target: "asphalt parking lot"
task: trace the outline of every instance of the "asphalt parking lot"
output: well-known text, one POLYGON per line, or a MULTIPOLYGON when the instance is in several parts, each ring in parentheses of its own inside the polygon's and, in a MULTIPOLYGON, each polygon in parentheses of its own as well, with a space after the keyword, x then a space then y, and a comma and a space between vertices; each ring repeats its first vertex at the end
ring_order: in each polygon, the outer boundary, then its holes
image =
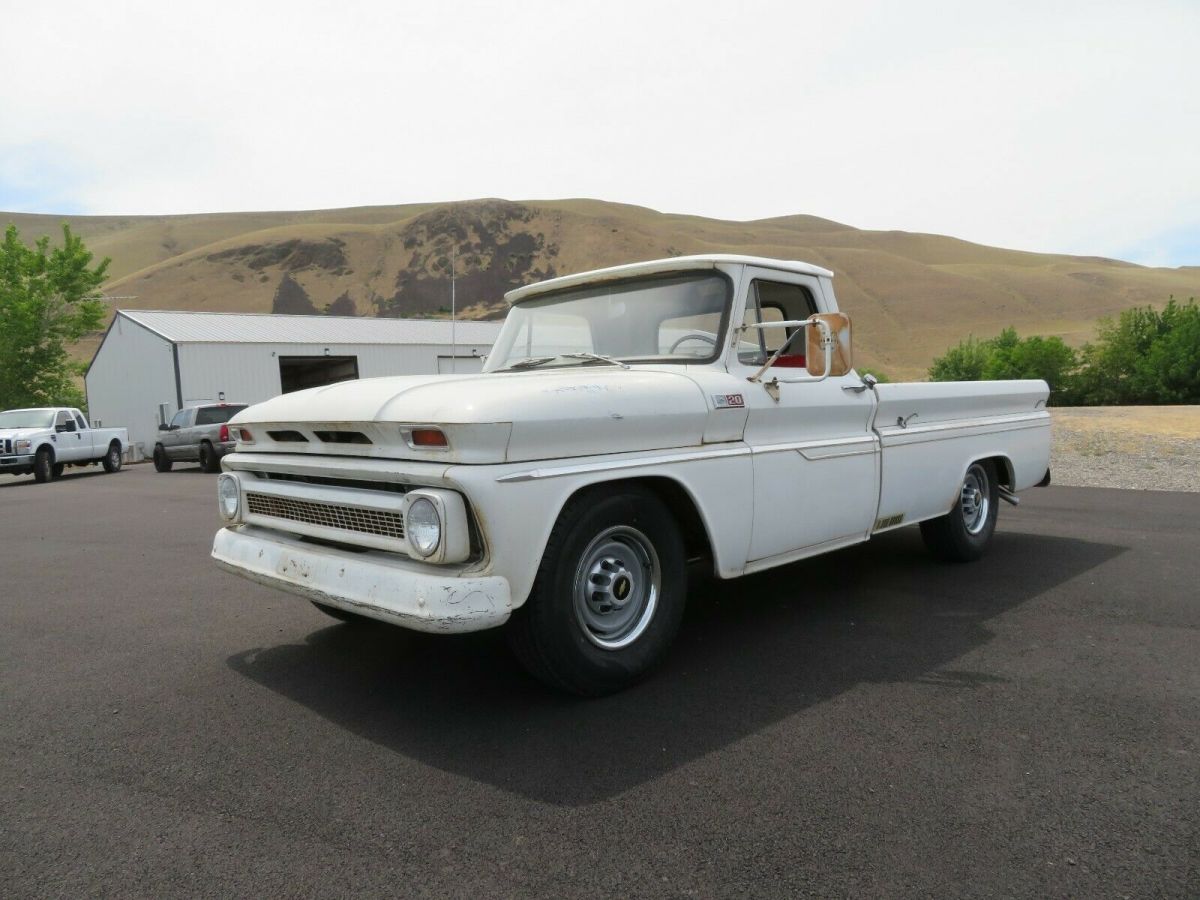
POLYGON ((1200 896, 1200 499, 1193 494, 1054 487, 1027 492, 1018 511, 1005 506, 991 555, 970 566, 941 566, 925 555, 912 528, 833 555, 737 582, 698 585, 674 655, 647 683, 616 697, 586 702, 552 694, 518 670, 496 633, 442 638, 332 621, 304 602, 219 572, 206 558, 217 520, 214 477, 186 467, 162 476, 142 465, 112 475, 71 472, 54 484, 0 480, 3 716, 0 720, 0 891, 5 897, 222 895, 603 896, 1200 896))

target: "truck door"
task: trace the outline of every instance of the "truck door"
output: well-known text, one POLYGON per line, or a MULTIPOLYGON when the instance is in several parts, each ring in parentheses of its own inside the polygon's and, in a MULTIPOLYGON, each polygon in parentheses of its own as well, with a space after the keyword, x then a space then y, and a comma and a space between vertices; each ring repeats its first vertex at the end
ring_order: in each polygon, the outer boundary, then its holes
POLYGON ((79 430, 76 421, 68 410, 58 410, 55 419, 55 461, 60 463, 81 461, 90 457, 90 440, 85 447, 83 433, 79 430))
POLYGON ((70 412, 74 419, 78 428, 78 432, 81 436, 83 446, 87 452, 86 459, 94 459, 100 453, 95 444, 95 436, 80 411, 73 408, 70 412))
POLYGON ((160 441, 168 458, 173 460, 177 460, 185 458, 183 454, 183 445, 185 433, 190 423, 194 409, 186 408, 177 412, 169 424, 169 429, 161 434, 160 441))
MULTIPOLYGON (((806 555, 807 551, 865 540, 877 515, 879 442, 869 428, 874 401, 873 392, 849 390, 862 384, 854 373, 817 382, 786 383, 787 379, 808 379, 804 357, 806 337, 799 333, 776 363, 762 377, 762 383, 745 382, 744 393, 748 414, 744 437, 752 452, 754 480, 754 517, 748 557, 750 570, 756 561, 778 561, 778 557, 806 555), (779 378, 777 400, 763 384, 779 378)), ((833 305, 825 300, 818 277, 749 267, 743 282, 745 323, 803 320, 815 312, 833 311, 833 305)), ((782 328, 744 331, 730 355, 730 371, 749 378, 791 334, 782 328)))

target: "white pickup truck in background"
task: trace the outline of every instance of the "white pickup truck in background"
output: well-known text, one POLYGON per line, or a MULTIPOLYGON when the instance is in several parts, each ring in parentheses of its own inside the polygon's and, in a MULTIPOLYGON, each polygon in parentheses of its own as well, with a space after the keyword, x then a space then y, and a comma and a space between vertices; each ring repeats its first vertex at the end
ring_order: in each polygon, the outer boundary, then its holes
POLYGON ((216 536, 212 554, 221 567, 307 598, 339 619, 365 616, 423 631, 462 632, 504 625, 520 660, 539 678, 569 691, 595 696, 636 681, 665 653, 683 617, 689 560, 700 560, 725 580, 869 540, 881 532, 918 523, 930 550, 944 560, 978 559, 991 541, 1000 502, 1048 476, 1050 425, 1045 381, 880 384, 852 369, 850 322, 837 308, 831 271, 801 262, 713 254, 660 260, 558 278, 509 292, 510 311, 481 375, 377 378, 293 392, 250 407, 230 420, 238 450, 224 459, 217 494, 226 526, 216 536))
POLYGON ((53 407, 9 410, 0 412, 0 472, 15 475, 33 474, 37 482, 44 483, 59 477, 67 465, 82 466, 100 463, 108 473, 116 472, 121 468, 124 449, 129 445, 126 428, 91 428, 79 409, 53 407))

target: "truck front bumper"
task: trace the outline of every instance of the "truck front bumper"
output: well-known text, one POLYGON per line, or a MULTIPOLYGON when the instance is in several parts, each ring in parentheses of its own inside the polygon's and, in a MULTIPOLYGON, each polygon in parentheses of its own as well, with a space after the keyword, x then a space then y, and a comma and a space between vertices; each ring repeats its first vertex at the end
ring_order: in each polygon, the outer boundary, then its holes
POLYGON ((224 569, 252 580, 333 607, 419 631, 439 633, 478 631, 503 624, 513 611, 508 580, 499 576, 463 577, 384 552, 353 553, 297 540, 273 531, 243 525, 220 529, 213 542, 212 557, 224 569))
POLYGON ((7 469, 30 468, 34 465, 35 457, 32 453, 27 455, 10 455, 0 456, 0 472, 7 469))

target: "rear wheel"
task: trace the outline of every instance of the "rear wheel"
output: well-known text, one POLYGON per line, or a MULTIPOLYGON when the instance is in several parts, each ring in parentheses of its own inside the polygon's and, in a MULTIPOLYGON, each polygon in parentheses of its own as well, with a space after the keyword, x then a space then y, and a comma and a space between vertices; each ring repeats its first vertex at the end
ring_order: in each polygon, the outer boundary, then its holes
POLYGON ((120 470, 122 463, 122 458, 121 449, 118 443, 114 441, 110 445, 106 454, 102 461, 103 469, 108 473, 114 473, 120 470))
POLYGON ((573 500, 564 508, 552 533, 530 597, 514 614, 507 631, 511 646, 526 670, 551 686, 587 697, 613 693, 637 681, 665 655, 677 632, 683 613, 687 590, 684 544, 675 520, 661 500, 650 491, 634 487, 606 496, 595 490, 573 500))
POLYGON ((53 480, 56 476, 56 468, 61 472, 61 467, 54 464, 52 452, 47 448, 41 448, 36 452, 33 470, 36 483, 45 483, 53 480))
POLYGON ((220 460, 210 443, 206 442, 201 442, 199 453, 199 465, 205 472, 212 473, 220 472, 220 460))
POLYGON ((173 461, 168 458, 162 445, 156 445, 153 454, 153 463, 156 471, 160 473, 172 471, 173 461))
POLYGON ((999 487, 994 465, 989 461, 980 461, 972 464, 967 471, 954 507, 947 515, 921 523, 921 533, 927 547, 935 556, 948 561, 964 562, 978 559, 983 555, 994 533, 998 511, 999 487))

